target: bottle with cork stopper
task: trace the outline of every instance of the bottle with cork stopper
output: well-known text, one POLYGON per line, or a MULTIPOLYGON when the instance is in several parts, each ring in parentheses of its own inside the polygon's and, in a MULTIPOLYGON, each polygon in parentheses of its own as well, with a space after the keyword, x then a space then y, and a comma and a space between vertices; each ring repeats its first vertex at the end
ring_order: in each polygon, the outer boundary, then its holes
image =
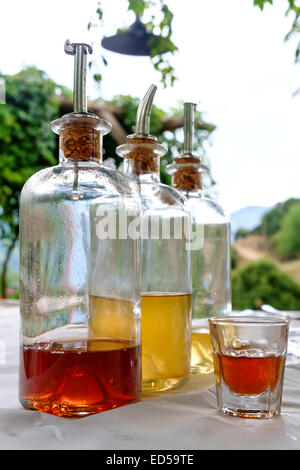
POLYGON ((102 163, 102 136, 111 130, 110 123, 87 111, 86 80, 87 55, 93 51, 88 44, 65 42, 65 52, 74 56, 74 111, 51 123, 52 130, 59 135, 59 165, 41 170, 31 177, 23 187, 20 204, 20 288, 21 334, 19 395, 21 404, 28 409, 41 411, 64 417, 81 417, 138 401, 141 393, 140 312, 140 240, 101 230, 109 216, 114 229, 114 218, 140 218, 141 203, 138 189, 132 180, 119 172, 104 167, 102 163))
POLYGON ((216 201, 203 196, 202 179, 202 174, 208 170, 194 150, 195 103, 184 103, 184 143, 183 154, 176 157, 174 163, 167 166, 167 170, 172 176, 172 187, 176 188, 186 199, 186 206, 190 211, 192 219, 192 230, 197 236, 196 242, 192 248, 193 280, 192 321, 192 343, 191 372, 197 374, 207 374, 213 372, 213 363, 208 325, 208 317, 229 313, 231 309, 230 251, 230 221, 222 208, 216 201))
POLYGON ((188 244, 190 233, 190 215, 184 204, 184 199, 176 190, 160 182, 160 157, 166 154, 167 149, 159 143, 157 138, 150 134, 150 119, 153 100, 157 87, 152 84, 139 104, 134 134, 128 136, 125 144, 119 146, 116 151, 118 155, 124 158, 124 172, 136 181, 140 191, 142 204, 141 232, 142 268, 142 292, 141 301, 142 323, 142 388, 144 392, 153 392, 166 390, 178 387, 187 380, 190 370, 191 310, 191 257, 188 244))

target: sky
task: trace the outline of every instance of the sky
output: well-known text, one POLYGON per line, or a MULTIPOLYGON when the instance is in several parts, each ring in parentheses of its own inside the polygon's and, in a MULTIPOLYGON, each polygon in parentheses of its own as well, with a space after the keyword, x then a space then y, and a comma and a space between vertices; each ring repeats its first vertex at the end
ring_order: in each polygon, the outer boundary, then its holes
MULTIPOLYGON (((103 76, 101 98, 109 100, 116 94, 129 94, 141 98, 152 82, 159 86, 154 103, 168 112, 179 100, 195 102, 206 120, 215 124, 217 128, 211 138, 211 144, 207 149, 213 176, 217 183, 216 190, 218 200, 228 213, 250 205, 271 206, 290 197, 300 197, 300 142, 299 135, 300 113, 300 95, 292 97, 295 90, 300 87, 300 66, 294 63, 296 41, 284 42, 284 37, 291 25, 292 17, 285 17, 287 0, 274 1, 275 5, 266 5, 263 12, 253 5, 253 0, 171 0, 167 2, 174 15, 173 30, 173 39, 179 50, 171 60, 175 68, 178 79, 173 88, 164 89, 159 82, 160 76, 154 71, 149 58, 124 56, 101 49, 100 43, 103 36, 113 34, 117 27, 130 25, 135 18, 126 12, 126 0, 102 0, 107 20, 105 28, 94 28, 88 33, 87 23, 94 20, 98 0, 54 0, 50 1, 28 0, 11 0, 2 5, 0 20, 0 72, 7 74, 17 73, 23 66, 34 65, 43 70, 56 82, 72 88, 73 74, 73 59, 63 52, 64 41, 93 43, 95 60, 99 58, 98 67, 103 76), (108 66, 104 67, 99 57, 102 53, 108 61, 108 66)), ((91 98, 97 98, 99 94, 90 77, 88 84, 88 93, 91 98)))

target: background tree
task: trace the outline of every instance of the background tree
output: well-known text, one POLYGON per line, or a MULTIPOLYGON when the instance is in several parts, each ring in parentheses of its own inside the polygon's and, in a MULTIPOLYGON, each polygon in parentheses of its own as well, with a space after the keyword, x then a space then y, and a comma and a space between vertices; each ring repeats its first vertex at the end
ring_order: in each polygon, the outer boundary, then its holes
POLYGON ((0 228, 1 240, 5 240, 5 254, 1 276, 1 294, 5 298, 7 285, 6 286, 7 269, 10 257, 18 238, 18 211, 19 197, 22 186, 32 174, 47 166, 55 165, 54 151, 56 147, 56 139, 49 129, 49 122, 57 117, 58 107, 58 101, 57 96, 58 86, 46 77, 44 73, 34 68, 28 68, 13 76, 1 76, 5 79, 6 87, 6 104, 0 106, 0 211, 0 228))
MULTIPOLYGON (((292 24, 290 29, 286 35, 284 39, 286 41, 294 37, 299 35, 300 31, 300 7, 299 0, 286 0, 287 9, 286 12, 286 16, 293 16, 292 24)), ((254 0, 254 5, 258 6, 262 11, 266 3, 273 4, 273 0, 254 0)), ((295 57, 295 62, 298 63, 300 62, 300 40, 296 46, 295 57)))
POLYGON ((300 257, 300 202, 297 204, 292 205, 282 220, 280 228, 278 232, 275 237, 275 242, 276 250, 279 255, 282 259, 292 259, 300 257))
POLYGON ((241 228, 236 231, 234 239, 236 240, 240 239, 245 238, 251 234, 251 231, 243 228, 241 228))
POLYGON ((283 202, 278 203, 271 209, 265 213, 262 219, 261 224, 257 228, 252 231, 252 233, 258 233, 266 235, 271 241, 273 236, 280 230, 283 219, 293 205, 300 203, 300 199, 291 198, 283 202))
POLYGON ((232 277, 232 302, 234 310, 253 309, 258 309, 264 304, 269 304, 280 310, 290 309, 291 310, 300 310, 300 285, 296 282, 287 274, 283 272, 270 260, 265 259, 260 261, 251 263, 234 271, 232 277))

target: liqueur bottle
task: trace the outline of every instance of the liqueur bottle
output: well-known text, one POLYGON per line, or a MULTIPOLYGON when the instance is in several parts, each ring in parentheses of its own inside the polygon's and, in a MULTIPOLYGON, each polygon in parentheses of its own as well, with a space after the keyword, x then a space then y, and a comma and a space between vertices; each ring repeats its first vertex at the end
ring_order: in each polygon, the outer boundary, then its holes
POLYGON ((192 219, 192 242, 191 247, 193 270, 192 326, 192 343, 191 372, 203 374, 213 372, 213 362, 207 317, 229 313, 231 309, 230 253, 230 222, 220 205, 213 200, 203 196, 202 187, 202 172, 207 171, 207 167, 201 163, 200 157, 193 152, 194 142, 194 117, 196 104, 190 103, 184 103, 184 147, 183 154, 178 156, 173 164, 168 165, 167 169, 172 176, 172 187, 177 189, 186 199, 186 207, 190 210, 192 219))
POLYGON ((141 206, 139 192, 133 181, 121 173, 104 167, 102 163, 102 136, 110 131, 112 125, 87 111, 86 84, 87 54, 92 52, 90 45, 65 41, 65 52, 74 56, 74 111, 51 123, 52 130, 59 135, 59 165, 38 172, 27 181, 22 191, 20 203, 20 290, 21 300, 20 401, 25 408, 42 411, 65 417, 88 415, 131 403, 140 399, 141 387, 140 316, 140 239, 121 236, 114 231, 114 220, 139 217, 141 206), (104 224, 113 226, 102 230, 104 224), (106 224, 108 217, 112 223, 106 224))
POLYGON ((138 108, 135 134, 127 136, 127 142, 117 148, 117 154, 124 158, 124 171, 136 181, 140 190, 142 202, 141 237, 142 251, 142 293, 141 300, 142 322, 142 383, 143 391, 161 391, 179 386, 187 380, 190 370, 191 312, 191 261, 188 243, 190 227, 190 216, 184 205, 184 200, 177 191, 166 185, 160 183, 160 157, 166 154, 166 148, 159 143, 156 137, 150 134, 150 114, 156 86, 151 85, 138 108))

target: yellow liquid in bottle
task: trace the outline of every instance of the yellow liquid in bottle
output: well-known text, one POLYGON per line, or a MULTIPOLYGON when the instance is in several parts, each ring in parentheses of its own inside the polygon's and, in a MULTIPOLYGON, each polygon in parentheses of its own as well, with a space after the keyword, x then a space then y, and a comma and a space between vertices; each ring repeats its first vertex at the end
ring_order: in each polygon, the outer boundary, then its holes
POLYGON ((191 355, 191 373, 204 375, 212 373, 214 371, 213 358, 209 329, 201 328, 199 329, 193 329, 192 332, 191 355))
POLYGON ((127 340, 131 341, 135 344, 139 345, 139 334, 138 330, 139 324, 139 320, 135 311, 135 306, 134 302, 128 300, 113 298, 109 298, 91 295, 89 300, 90 300, 89 333, 89 339, 105 338, 127 340))
POLYGON ((142 322, 142 386, 144 391, 160 391, 170 389, 181 385, 187 380, 190 370, 190 333, 191 311, 191 294, 148 293, 142 295, 141 300, 142 322))

